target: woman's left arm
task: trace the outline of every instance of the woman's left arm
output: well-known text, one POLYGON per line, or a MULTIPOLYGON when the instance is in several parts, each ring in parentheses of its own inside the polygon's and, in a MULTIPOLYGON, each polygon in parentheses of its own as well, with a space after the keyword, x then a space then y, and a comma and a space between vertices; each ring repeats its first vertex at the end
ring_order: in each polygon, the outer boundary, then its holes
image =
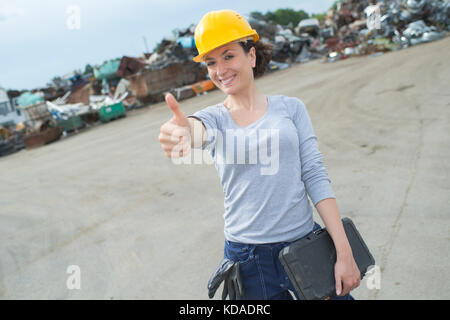
POLYGON ((353 256, 352 251, 345 232, 338 209, 336 199, 332 198, 328 198, 320 201, 315 206, 323 222, 335 245, 337 256, 337 260, 335 266, 336 294, 342 296, 359 286, 361 277, 360 272, 353 256))
POLYGON ((354 260, 350 245, 346 236, 336 202, 334 193, 331 187, 328 175, 322 161, 322 156, 319 150, 317 142, 317 138, 312 127, 312 123, 305 105, 298 99, 290 100, 298 104, 293 119, 298 132, 299 142, 299 154, 301 163, 302 179, 305 186, 306 190, 323 221, 335 245, 337 253, 337 259, 335 267, 336 291, 337 295, 342 296, 346 294, 359 285, 360 281, 360 272, 354 260))

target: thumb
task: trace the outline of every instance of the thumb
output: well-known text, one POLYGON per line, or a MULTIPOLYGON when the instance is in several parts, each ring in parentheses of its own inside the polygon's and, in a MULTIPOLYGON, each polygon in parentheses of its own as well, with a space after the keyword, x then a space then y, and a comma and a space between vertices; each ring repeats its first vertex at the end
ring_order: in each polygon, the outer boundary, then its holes
POLYGON ((171 93, 167 93, 165 97, 165 100, 168 105, 172 111, 175 117, 175 119, 178 125, 183 126, 189 126, 189 123, 186 116, 181 110, 178 103, 175 98, 171 93))

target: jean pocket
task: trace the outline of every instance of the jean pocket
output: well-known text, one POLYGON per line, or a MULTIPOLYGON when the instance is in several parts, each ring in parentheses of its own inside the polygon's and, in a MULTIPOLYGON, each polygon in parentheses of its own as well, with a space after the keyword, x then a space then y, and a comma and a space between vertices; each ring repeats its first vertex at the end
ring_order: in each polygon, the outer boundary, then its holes
POLYGON ((233 261, 240 262, 241 265, 246 263, 250 261, 254 258, 253 251, 250 245, 236 243, 228 241, 226 241, 225 245, 224 254, 225 258, 227 258, 233 261))
POLYGON ((240 268, 240 272, 243 284, 244 297, 242 298, 245 300, 263 300, 267 299, 266 285, 264 281, 264 276, 261 267, 260 256, 251 254, 243 261, 239 263, 240 268))

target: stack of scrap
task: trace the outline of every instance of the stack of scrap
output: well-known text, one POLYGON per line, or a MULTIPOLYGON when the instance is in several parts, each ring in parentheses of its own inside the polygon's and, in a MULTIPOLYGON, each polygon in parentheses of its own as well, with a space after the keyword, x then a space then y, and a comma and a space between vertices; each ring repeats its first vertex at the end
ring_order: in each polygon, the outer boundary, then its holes
POLYGON ((273 62, 290 63, 302 63, 314 59, 324 57, 331 62, 357 55, 367 55, 406 48, 406 47, 443 38, 450 29, 450 0, 387 0, 379 1, 357 0, 341 0, 336 3, 335 8, 328 11, 326 17, 322 22, 315 19, 305 19, 293 28, 289 26, 271 25, 266 21, 257 19, 253 17, 248 18, 249 22, 258 33, 261 39, 272 44, 274 48, 273 62))
POLYGON ((0 156, 2 156, 10 154, 20 150, 25 147, 23 140, 23 130, 11 130, 5 127, 0 126, 0 156))
POLYGON ((125 56, 120 60, 120 63, 116 73, 119 77, 124 78, 135 74, 145 66, 148 64, 147 60, 141 58, 137 58, 125 56))
POLYGON ((78 86, 72 89, 69 96, 67 98, 67 102, 68 104, 72 104, 81 103, 85 105, 89 105, 89 99, 91 87, 91 83, 86 83, 78 86))
POLYGON ((111 60, 107 61, 99 67, 94 68, 94 75, 96 79, 103 80, 118 78, 117 74, 116 73, 119 67, 120 63, 120 59, 113 59, 115 60, 111 60))
MULTIPOLYGON (((323 19, 308 18, 302 20, 295 26, 291 23, 285 27, 265 20, 265 16, 254 15, 246 18, 250 24, 258 33, 261 40, 272 45, 273 49, 272 58, 267 67, 268 72, 287 68, 295 63, 303 63, 320 58, 324 61, 334 62, 351 56, 366 55, 377 55, 440 39, 446 36, 450 28, 450 0, 341 0, 336 2, 323 19)), ((73 72, 61 77, 55 77, 49 87, 38 92, 15 92, 14 101, 25 109, 24 113, 31 126, 36 121, 45 120, 50 114, 45 101, 52 101, 48 105, 55 119, 66 120, 72 116, 96 115, 101 107, 122 103, 126 111, 141 106, 145 103, 159 102, 164 100, 164 93, 172 91, 178 99, 184 99, 206 92, 215 86, 208 80, 206 65, 193 62, 193 58, 198 54, 194 38, 195 24, 186 28, 174 30, 172 34, 162 39, 153 53, 145 54, 139 58, 126 56, 108 61, 98 67, 86 71, 83 75, 73 72)))
POLYGON ((20 108, 21 111, 25 117, 25 122, 26 122, 28 126, 34 126, 36 122, 45 121, 51 119, 52 119, 52 115, 47 107, 47 104, 44 102, 40 102, 42 103, 39 103, 20 108))
POLYGON ((53 142, 61 138, 62 133, 62 129, 54 120, 50 119, 51 120, 40 121, 35 123, 34 127, 28 129, 26 134, 23 139, 26 149, 34 148, 53 142))
POLYGON ((344 51, 350 52, 354 55, 370 55, 377 53, 401 49, 422 43, 438 40, 444 37, 450 29, 450 0, 403 0, 395 1, 391 0, 379 1, 374 4, 364 0, 342 1, 337 4, 336 10, 330 10, 325 22, 327 28, 322 30, 323 35, 333 33, 333 36, 327 36, 328 57, 331 62, 346 57, 344 51))
POLYGON ((37 104, 41 103, 44 101, 43 94, 37 93, 33 93, 29 91, 27 91, 23 93, 16 99, 16 104, 20 107, 26 107, 37 104))
POLYGON ((162 68, 156 67, 144 68, 142 69, 136 74, 127 78, 130 82, 130 90, 133 96, 135 96, 141 101, 145 103, 154 102, 159 102, 164 100, 164 93, 172 89, 195 83, 202 80, 205 80, 207 72, 205 67, 200 64, 196 63, 191 60, 177 63, 170 63, 162 68))

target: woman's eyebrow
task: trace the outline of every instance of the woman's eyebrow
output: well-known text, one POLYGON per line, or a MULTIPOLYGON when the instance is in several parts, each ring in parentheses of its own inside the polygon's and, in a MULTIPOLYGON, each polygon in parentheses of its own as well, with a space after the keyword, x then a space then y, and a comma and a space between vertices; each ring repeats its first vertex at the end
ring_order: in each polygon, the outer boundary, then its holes
MULTIPOLYGON (((221 54, 222 56, 226 54, 227 52, 231 50, 232 49, 228 49, 226 50, 221 54)), ((215 60, 212 58, 205 58, 205 61, 211 60, 215 60)))

